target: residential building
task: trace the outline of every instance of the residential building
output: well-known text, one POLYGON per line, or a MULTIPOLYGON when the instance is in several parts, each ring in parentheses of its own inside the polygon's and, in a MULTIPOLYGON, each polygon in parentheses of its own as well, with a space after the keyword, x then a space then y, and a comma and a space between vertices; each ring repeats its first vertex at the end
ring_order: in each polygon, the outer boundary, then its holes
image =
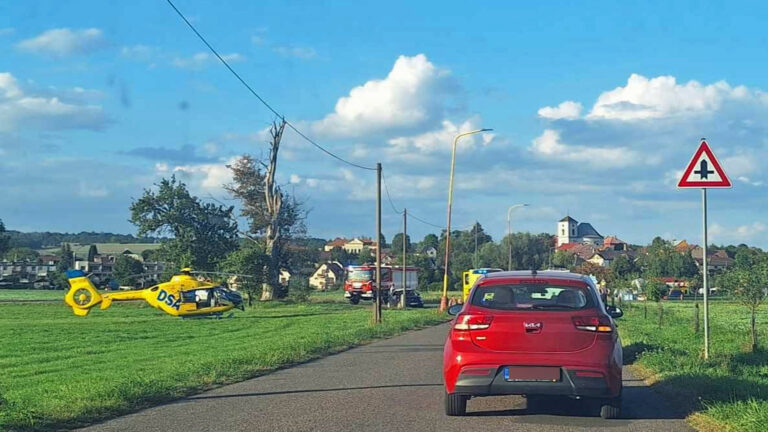
POLYGON ((113 273, 116 256, 112 255, 102 255, 95 255, 93 261, 83 260, 76 260, 74 263, 74 269, 83 271, 84 273, 89 274, 93 281, 98 284, 108 279, 110 279, 113 273))
POLYGON ((350 240, 343 238, 337 238, 326 244, 323 249, 325 252, 329 252, 337 247, 342 249, 348 253, 354 254, 358 254, 366 247, 373 252, 377 247, 377 243, 368 238, 361 237, 357 237, 350 240))
POLYGON ((611 263, 617 257, 622 253, 612 249, 604 249, 596 251, 589 259, 585 260, 604 267, 609 267, 611 263))
POLYGON ((621 240, 615 236, 609 236, 604 239, 603 244, 603 249, 611 249, 619 251, 622 250, 626 251, 630 248, 627 243, 621 240))
POLYGON ((372 241, 371 239, 362 238, 355 238, 348 242, 342 247, 346 252, 354 254, 359 254, 364 248, 368 248, 372 252, 376 250, 377 246, 377 242, 372 241))
MULTIPOLYGON (((710 272, 722 271, 732 264, 734 260, 727 255, 726 251, 722 250, 707 250, 707 267, 710 272)), ((703 265, 703 248, 696 246, 690 251, 692 256, 700 269, 703 265)))
POLYGON ((332 250, 337 247, 343 249, 344 245, 349 241, 345 238, 336 238, 325 245, 323 250, 326 252, 330 252, 332 250))
POLYGON ((584 222, 580 223, 568 215, 557 223, 557 246, 570 243, 582 243, 596 245, 602 245, 604 241, 604 237, 598 233, 594 227, 590 223, 584 222))
POLYGON ((341 285, 344 279, 344 267, 339 263, 334 261, 321 264, 309 278, 309 285, 318 290, 324 291, 334 286, 341 285))

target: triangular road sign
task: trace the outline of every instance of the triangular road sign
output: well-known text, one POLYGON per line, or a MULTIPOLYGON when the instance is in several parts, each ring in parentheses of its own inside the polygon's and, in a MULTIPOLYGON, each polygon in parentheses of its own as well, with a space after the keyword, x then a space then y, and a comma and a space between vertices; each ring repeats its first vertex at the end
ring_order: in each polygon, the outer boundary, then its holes
POLYGON ((693 157, 687 166, 677 186, 680 188, 729 188, 733 186, 718 161, 705 140, 702 140, 700 145, 693 157))

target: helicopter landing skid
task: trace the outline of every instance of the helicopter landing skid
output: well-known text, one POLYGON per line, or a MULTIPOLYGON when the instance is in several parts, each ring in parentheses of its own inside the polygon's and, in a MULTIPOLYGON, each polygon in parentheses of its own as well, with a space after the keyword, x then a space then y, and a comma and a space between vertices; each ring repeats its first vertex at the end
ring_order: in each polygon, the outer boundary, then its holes
POLYGON ((223 316, 223 312, 218 312, 214 313, 201 315, 181 316, 182 319, 214 319, 231 318, 235 316, 234 312, 230 312, 227 316, 223 316))

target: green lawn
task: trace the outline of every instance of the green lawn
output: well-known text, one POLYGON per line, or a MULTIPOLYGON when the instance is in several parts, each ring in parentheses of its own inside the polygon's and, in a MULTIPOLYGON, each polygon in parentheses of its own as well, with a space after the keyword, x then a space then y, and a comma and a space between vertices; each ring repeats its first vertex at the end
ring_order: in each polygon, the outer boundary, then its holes
POLYGON ((22 289, 0 289, 0 301, 13 301, 20 300, 18 301, 38 300, 60 300, 63 302, 64 297, 66 294, 66 290, 44 290, 22 289))
MULTIPOLYGON (((735 303, 712 302, 710 306, 711 346, 709 361, 703 361, 703 305, 699 304, 702 327, 698 334, 693 331, 693 302, 664 302, 664 322, 662 328, 658 327, 657 304, 648 302, 648 319, 643 319, 642 306, 624 307, 625 316, 617 321, 625 348, 625 363, 634 364, 642 371, 654 374, 658 388, 692 411, 690 421, 695 427, 704 430, 765 431, 768 424, 768 352, 749 353, 749 315, 747 309, 735 303)), ((768 308, 764 308, 758 315, 758 331, 762 346, 768 346, 768 308)))
POLYGON ((431 310, 418 309, 384 311, 382 326, 370 326, 371 307, 337 304, 261 304, 230 319, 215 320, 209 319, 185 320, 168 316, 145 305, 117 304, 105 311, 95 310, 87 317, 77 317, 61 303, 0 303, 0 430, 38 430, 68 428, 89 423, 204 390, 213 386, 245 379, 288 365, 342 350, 378 337, 386 337, 411 328, 435 324, 447 319, 431 310))

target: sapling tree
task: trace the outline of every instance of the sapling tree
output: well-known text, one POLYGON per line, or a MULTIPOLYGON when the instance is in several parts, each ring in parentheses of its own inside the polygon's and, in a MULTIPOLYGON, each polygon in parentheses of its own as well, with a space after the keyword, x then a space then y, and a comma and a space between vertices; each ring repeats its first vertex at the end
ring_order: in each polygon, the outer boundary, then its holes
POLYGON ((749 268, 745 268, 738 266, 729 270, 721 276, 720 280, 722 284, 730 293, 734 298, 749 309, 750 315, 751 350, 754 352, 758 350, 758 336, 756 326, 756 318, 757 312, 760 307, 765 301, 768 288, 768 260, 764 256, 760 261, 755 263, 749 268))

